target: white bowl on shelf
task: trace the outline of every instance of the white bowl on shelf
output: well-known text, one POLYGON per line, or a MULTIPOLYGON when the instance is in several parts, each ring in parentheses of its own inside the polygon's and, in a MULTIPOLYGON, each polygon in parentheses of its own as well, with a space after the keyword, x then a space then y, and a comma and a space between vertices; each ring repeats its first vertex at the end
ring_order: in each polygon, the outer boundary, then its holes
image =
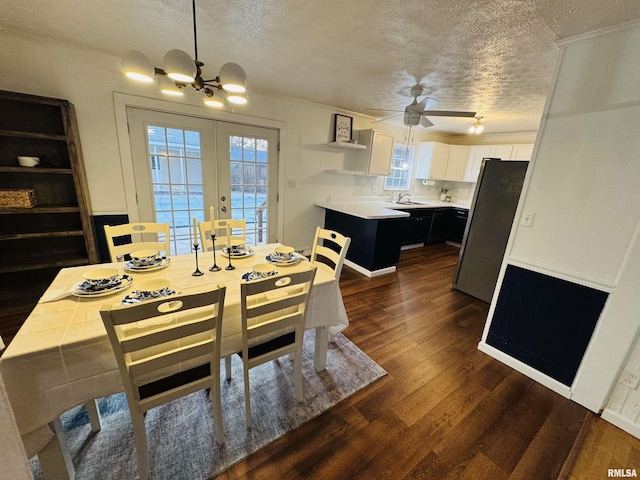
POLYGON ((39 157, 25 156, 18 156, 18 162, 20 166, 27 167, 34 167, 40 163, 40 161, 39 157))

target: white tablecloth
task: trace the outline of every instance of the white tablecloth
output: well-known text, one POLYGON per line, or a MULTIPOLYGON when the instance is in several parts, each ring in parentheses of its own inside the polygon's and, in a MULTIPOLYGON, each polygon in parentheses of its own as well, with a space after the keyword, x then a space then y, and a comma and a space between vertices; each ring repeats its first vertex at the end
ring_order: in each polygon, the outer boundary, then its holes
MULTIPOLYGON (((225 284, 227 288, 223 321, 222 353, 226 355, 241 350, 240 277, 258 263, 266 263, 265 255, 273 251, 274 245, 255 247, 255 255, 245 258, 232 260, 236 270, 224 270, 229 261, 218 252, 216 263, 224 269, 219 272, 208 272, 213 261, 212 252, 199 253, 199 263, 203 276, 191 276, 195 268, 194 254, 172 257, 169 268, 143 273, 129 273, 134 278, 131 287, 111 296, 92 298, 70 296, 54 301, 46 301, 72 288, 83 280, 82 273, 97 268, 93 266, 66 268, 60 272, 0 359, 0 373, 20 431, 27 446, 30 434, 45 426, 65 411, 92 399, 124 391, 114 354, 98 312, 102 305, 121 302, 124 297, 146 279, 159 278, 169 279, 171 285, 185 292, 207 285, 225 284)), ((313 328, 349 324, 337 280, 318 268, 307 310, 306 328, 313 328)), ((308 260, 304 259, 296 265, 276 268, 280 273, 308 269, 308 260)), ((123 269, 124 264, 108 264, 123 269)))

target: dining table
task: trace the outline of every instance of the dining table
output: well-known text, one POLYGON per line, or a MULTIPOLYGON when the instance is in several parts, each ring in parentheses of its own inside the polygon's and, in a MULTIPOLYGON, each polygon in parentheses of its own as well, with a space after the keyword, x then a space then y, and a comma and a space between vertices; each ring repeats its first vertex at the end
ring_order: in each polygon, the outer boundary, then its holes
MULTIPOLYGON (((155 268, 129 270, 131 263, 119 262, 65 268, 61 269, 0 358, 0 374, 27 455, 31 456, 46 447, 46 455, 39 455, 45 477, 48 471, 57 476, 64 467, 66 477, 73 478, 74 472, 59 419, 60 415, 71 408, 82 404, 87 405, 93 431, 100 430, 100 419, 94 399, 124 391, 116 359, 99 313, 100 307, 135 301, 134 291, 148 280, 165 279, 175 293, 185 293, 222 284, 226 287, 222 328, 221 350, 223 358, 242 350, 241 304, 240 285, 256 265, 273 261, 273 253, 279 244, 267 244, 250 247, 242 256, 229 258, 221 250, 216 251, 215 263, 221 270, 211 271, 215 259, 212 251, 171 256, 155 268), (76 289, 83 281, 83 274, 99 267, 114 267, 128 279, 125 289, 88 295, 76 289)), ((344 329, 349 323, 337 279, 327 270, 318 267, 306 310, 305 329, 315 329, 314 368, 318 371, 325 369, 330 328, 344 329)), ((297 262, 277 263, 273 266, 280 275, 310 268, 308 258, 296 253, 299 258, 297 262)))

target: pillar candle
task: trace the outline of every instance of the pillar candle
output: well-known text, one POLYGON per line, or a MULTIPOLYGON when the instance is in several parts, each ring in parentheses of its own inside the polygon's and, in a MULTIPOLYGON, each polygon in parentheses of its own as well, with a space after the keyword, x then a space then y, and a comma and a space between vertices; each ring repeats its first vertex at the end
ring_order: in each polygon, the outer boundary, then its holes
POLYGON ((211 235, 213 235, 215 234, 214 227, 214 211, 213 206, 210 206, 210 220, 211 226, 210 224, 211 231, 211 235))
POLYGON ((195 216, 193 218, 193 243, 194 245, 198 245, 197 228, 197 220, 195 216))

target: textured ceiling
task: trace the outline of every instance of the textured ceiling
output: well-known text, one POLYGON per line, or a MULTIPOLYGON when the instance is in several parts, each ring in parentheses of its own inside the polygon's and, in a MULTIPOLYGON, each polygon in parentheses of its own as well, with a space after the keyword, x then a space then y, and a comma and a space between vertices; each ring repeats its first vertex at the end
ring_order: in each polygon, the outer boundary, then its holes
MULTIPOLYGON (((488 133, 535 131, 540 120, 557 53, 556 40, 640 18, 640 1, 634 0, 350 0, 199 0, 197 7, 199 59, 205 63, 204 72, 214 77, 222 64, 234 60, 246 69, 250 89, 291 96, 375 116, 370 108, 403 110, 410 102, 409 87, 419 81, 425 87, 424 93, 440 101, 435 109, 478 111, 488 133)), ((190 0, 31 0, 20 2, 1 0, 0 27, 46 37, 118 56, 131 49, 142 51, 159 67, 165 52, 176 47, 193 54, 192 13, 190 0)), ((471 120, 431 117, 433 131, 465 133, 471 120)))

